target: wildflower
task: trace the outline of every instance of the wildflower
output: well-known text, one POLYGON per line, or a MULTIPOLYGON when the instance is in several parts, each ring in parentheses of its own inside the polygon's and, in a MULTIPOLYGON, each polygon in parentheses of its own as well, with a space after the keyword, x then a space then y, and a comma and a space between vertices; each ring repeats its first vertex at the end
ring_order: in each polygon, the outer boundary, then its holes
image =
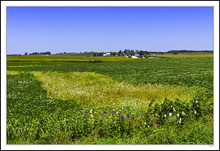
POLYGON ((124 117, 125 116, 121 115, 121 118, 124 119, 124 117))
POLYGON ((169 113, 169 116, 172 116, 172 113, 169 113))
POLYGON ((92 113, 91 116, 92 117, 93 117, 92 113))
POLYGON ((194 111, 194 114, 198 113, 196 112, 198 111, 194 111))
POLYGON ((84 112, 87 113, 88 113, 88 111, 84 112))
POLYGON ((115 110, 113 110, 113 113, 115 113, 115 110))
POLYGON ((179 114, 177 114, 177 117, 179 117, 179 114))
POLYGON ((146 125, 146 122, 144 122, 144 125, 146 125))
POLYGON ((181 117, 179 120, 179 123, 181 123, 181 117))
POLYGON ((131 116, 128 116, 128 118, 131 118, 131 116))
POLYGON ((196 102, 197 103, 198 103, 197 99, 196 102))
POLYGON ((91 108, 90 113, 92 113, 92 109, 91 108))
POLYGON ((164 114, 165 119, 166 118, 166 114, 164 114))
POLYGON ((104 111, 105 115, 107 112, 108 111, 104 111))
POLYGON ((75 120, 75 117, 74 118, 75 120))
POLYGON ((121 115, 121 113, 118 113, 118 115, 121 115))
POLYGON ((184 114, 184 111, 182 111, 182 114, 184 114))
POLYGON ((198 104, 197 107, 199 106, 198 104))

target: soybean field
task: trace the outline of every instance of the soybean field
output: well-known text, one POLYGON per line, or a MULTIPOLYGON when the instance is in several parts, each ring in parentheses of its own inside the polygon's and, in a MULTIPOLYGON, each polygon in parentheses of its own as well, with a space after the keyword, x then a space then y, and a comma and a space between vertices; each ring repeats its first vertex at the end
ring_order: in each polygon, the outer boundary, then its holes
POLYGON ((155 56, 143 59, 142 58, 134 59, 122 57, 81 57, 76 55, 70 56, 62 56, 53 55, 49 56, 7 56, 7 144, 213 144, 213 55, 203 56, 199 55, 174 57, 155 56))

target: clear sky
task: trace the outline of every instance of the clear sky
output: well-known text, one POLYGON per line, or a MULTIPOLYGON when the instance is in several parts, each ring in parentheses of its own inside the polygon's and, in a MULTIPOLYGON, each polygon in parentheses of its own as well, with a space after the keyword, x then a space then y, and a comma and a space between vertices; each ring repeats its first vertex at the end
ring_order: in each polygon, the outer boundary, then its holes
POLYGON ((51 53, 68 52, 74 52, 95 51, 99 52, 116 51, 127 49, 133 49, 153 51, 161 51, 178 50, 182 49, 187 50, 213 50, 213 7, 7 7, 7 54, 23 54, 26 52, 41 52, 50 51, 51 53))

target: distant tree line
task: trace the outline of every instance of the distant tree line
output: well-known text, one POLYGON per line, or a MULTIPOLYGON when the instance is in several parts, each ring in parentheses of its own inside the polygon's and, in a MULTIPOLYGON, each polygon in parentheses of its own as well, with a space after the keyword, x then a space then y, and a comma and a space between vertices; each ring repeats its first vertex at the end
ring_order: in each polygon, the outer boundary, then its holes
POLYGON ((98 53, 93 53, 94 58, 96 56, 103 56, 104 53, 102 52, 98 53))
MULTIPOLYGON (((128 57, 133 56, 136 54, 139 54, 140 58, 141 56, 145 56, 146 57, 147 55, 156 54, 162 54, 162 56, 164 52, 151 52, 144 50, 146 51, 142 50, 140 50, 134 49, 136 50, 132 49, 123 49, 125 50, 120 50, 117 52, 109 52, 111 56, 130 56, 128 57)), ((99 52, 101 53, 95 52, 93 52, 93 55, 94 57, 99 56, 104 56, 102 55, 106 53, 102 52, 99 52)))
POLYGON ((198 51, 194 50, 171 50, 166 53, 169 53, 177 54, 180 53, 187 53, 200 52, 214 52, 211 50, 202 50, 198 51))
POLYGON ((21 56, 21 54, 7 54, 7 56, 21 56))
MULTIPOLYGON (((29 55, 51 55, 51 52, 47 51, 48 52, 37 52, 29 53, 29 55)), ((28 55, 26 52, 25 55, 28 55)))

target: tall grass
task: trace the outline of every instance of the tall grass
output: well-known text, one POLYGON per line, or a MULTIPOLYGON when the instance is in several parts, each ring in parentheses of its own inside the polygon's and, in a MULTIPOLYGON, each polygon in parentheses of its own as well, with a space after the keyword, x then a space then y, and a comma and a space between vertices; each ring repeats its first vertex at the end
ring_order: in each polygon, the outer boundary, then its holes
POLYGON ((90 72, 73 72, 67 73, 49 72, 45 73, 37 72, 33 72, 37 79, 42 82, 42 86, 48 92, 48 97, 66 100, 76 99, 85 104, 84 108, 85 107, 94 107, 92 106, 100 107, 109 106, 128 105, 136 107, 147 107, 149 101, 153 98, 159 102, 160 102, 166 98, 173 99, 173 100, 177 98, 183 100, 188 100, 192 99, 195 94, 195 92, 187 90, 186 88, 179 86, 172 87, 168 85, 166 86, 164 85, 148 84, 141 86, 136 86, 122 82, 115 81, 111 77, 104 75, 94 73, 90 72))

